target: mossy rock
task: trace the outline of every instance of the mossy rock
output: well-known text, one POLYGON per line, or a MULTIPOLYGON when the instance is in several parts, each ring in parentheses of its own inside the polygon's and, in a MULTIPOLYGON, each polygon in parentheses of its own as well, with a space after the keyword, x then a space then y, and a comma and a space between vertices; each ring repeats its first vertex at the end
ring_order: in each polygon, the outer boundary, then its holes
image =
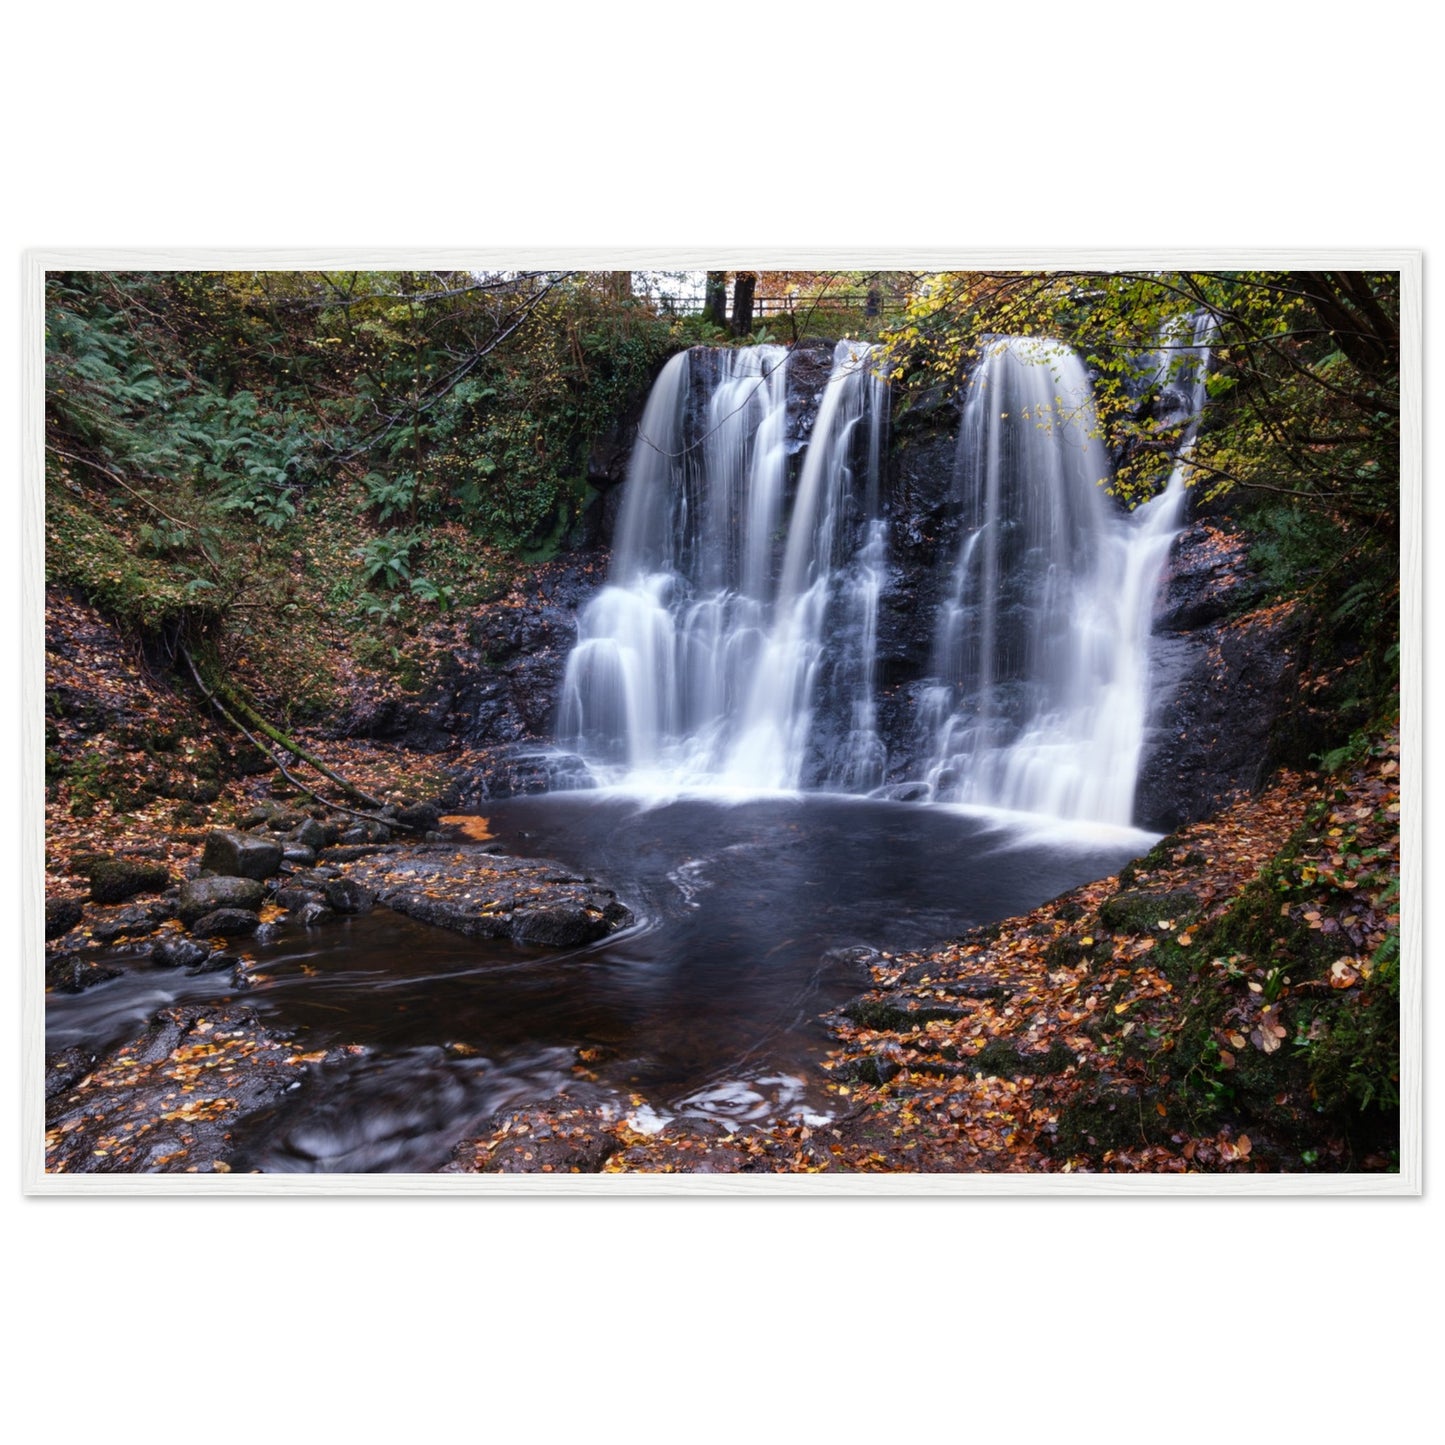
POLYGON ((966 1063, 969 1070, 987 1077, 1014 1078, 1021 1076, 1042 1076, 1058 1074, 1076 1063, 1075 1055, 1061 1043, 1054 1043, 1046 1053, 1029 1053, 1002 1039, 993 1039, 966 1063))
POLYGON ((1155 930, 1162 921, 1183 921, 1196 916, 1200 909, 1198 896, 1187 890, 1180 889, 1160 894, 1137 891, 1123 891, 1106 900, 1100 907, 1100 919, 1104 926, 1115 932, 1146 934, 1155 930))
POLYGON ((1054 939, 1045 950, 1045 963, 1049 968, 1076 967, 1082 963, 1104 963, 1111 959, 1114 951, 1111 941, 1106 938, 1094 937, 1087 944, 1084 940, 1091 935, 1064 934, 1054 939))
POLYGON ((1159 1115, 1150 1091, 1125 1087, 1100 1089, 1079 1095, 1060 1111, 1054 1137, 1054 1149, 1062 1158, 1082 1155, 1096 1158, 1111 1150, 1136 1148, 1143 1144, 1166 1144, 1183 1120, 1159 1115))
POLYGON ((911 1009, 900 1000, 875 1000, 861 999, 844 1008, 844 1015, 861 1026, 873 1030, 905 1033, 915 1031, 931 1021, 955 1021, 968 1015, 969 1011, 955 1005, 920 1005, 911 1009))
POLYGON ((139 893, 164 890, 170 883, 169 871, 163 863, 123 859, 102 859, 92 863, 89 868, 90 896, 96 903, 114 903, 121 902, 139 893))
POLYGON ((1157 869, 1169 866, 1177 844, 1172 836, 1163 839, 1146 854, 1126 865, 1118 875, 1121 890, 1131 889, 1141 875, 1150 873, 1157 869))
POLYGON ((848 1060, 838 1066, 831 1077, 841 1082, 856 1082, 878 1086, 886 1083, 900 1072, 901 1066, 899 1062, 885 1053, 880 1052, 857 1059, 848 1060))

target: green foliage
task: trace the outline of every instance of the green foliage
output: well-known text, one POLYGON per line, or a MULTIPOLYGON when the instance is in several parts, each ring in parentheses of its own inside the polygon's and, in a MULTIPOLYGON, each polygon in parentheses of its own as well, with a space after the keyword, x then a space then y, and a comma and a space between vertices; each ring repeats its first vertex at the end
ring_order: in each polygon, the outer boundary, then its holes
POLYGON ((79 818, 92 817, 99 803, 111 795, 112 789, 110 771, 103 756, 97 752, 89 751, 81 754, 65 773, 68 795, 68 809, 72 816, 79 818))
POLYGON ((206 639, 266 667, 290 706, 309 707, 325 690, 329 644, 296 619, 316 613, 345 620, 358 657, 371 627, 386 641, 367 654, 396 674, 411 666, 395 633, 431 613, 497 592, 500 559, 552 556, 571 534, 586 498, 586 461, 592 445, 643 399, 659 366, 677 343, 668 320, 632 300, 616 277, 519 273, 103 273, 54 274, 47 279, 47 576, 75 588, 127 628, 168 638, 206 639))
POLYGON ((416 576, 411 579, 410 592, 413 597, 424 603, 434 604, 444 611, 450 608, 455 597, 452 588, 424 576, 416 576))
POLYGON ((1094 375, 1101 430, 1120 457, 1119 487, 1127 500, 1148 496, 1169 471, 1170 428, 1155 420, 1154 401, 1189 365, 1190 319, 1204 315, 1212 324, 1212 373, 1206 383, 1213 407, 1192 459, 1195 484, 1211 494, 1241 486, 1292 498, 1365 519, 1393 510, 1398 474, 1399 276, 1395 273, 1255 273, 956 273, 924 278, 905 317, 889 330, 890 374, 904 385, 957 380, 992 335, 1020 334, 1058 338, 1083 353, 1094 375), (1170 359, 1161 376, 1160 356, 1170 359))
POLYGON ((403 470, 391 479, 377 472, 368 472, 363 481, 369 504, 376 509, 380 521, 384 523, 399 515, 412 512, 416 501, 417 478, 413 473, 403 470))
POLYGON ((369 584, 379 584, 388 589, 394 589, 411 580, 411 556, 423 539, 416 532, 402 532, 394 528, 383 535, 372 539, 364 545, 359 554, 365 579, 369 584))
POLYGON ((994 336, 1018 334, 1057 339, 1081 352, 1094 379, 1098 434, 1117 458, 1113 486, 1127 506, 1152 496, 1172 472, 1186 422, 1178 416, 1196 318, 1208 319, 1210 342, 1209 400, 1187 459, 1189 484, 1206 500, 1227 496, 1253 539, 1253 560, 1276 597, 1306 604, 1308 667, 1319 675, 1348 670, 1334 694, 1316 700, 1354 723, 1378 711, 1398 679, 1399 597, 1399 277, 1396 272, 953 273, 922 278, 906 315, 888 331, 888 366, 904 411, 911 396, 958 384, 994 336))

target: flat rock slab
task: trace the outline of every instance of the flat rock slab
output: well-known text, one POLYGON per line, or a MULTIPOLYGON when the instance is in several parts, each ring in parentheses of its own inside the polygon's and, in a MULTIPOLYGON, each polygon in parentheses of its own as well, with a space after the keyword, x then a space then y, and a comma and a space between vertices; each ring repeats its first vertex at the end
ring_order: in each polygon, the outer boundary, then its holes
POLYGON ((544 948, 571 948, 594 942, 631 923, 634 917, 611 890, 545 861, 498 856, 475 849, 441 845, 398 849, 349 863, 345 869, 346 877, 373 891, 381 904, 426 923, 453 929, 472 938, 502 939, 544 948))
POLYGON ((95 1058, 76 1048, 47 1060, 47 1173, 185 1172, 228 1172, 233 1151, 231 1135, 239 1119, 270 1104, 305 1077, 308 1066, 325 1058, 324 1051, 304 1055, 283 1031, 267 1028, 248 1007, 220 1002, 162 1009, 139 1038, 95 1058))

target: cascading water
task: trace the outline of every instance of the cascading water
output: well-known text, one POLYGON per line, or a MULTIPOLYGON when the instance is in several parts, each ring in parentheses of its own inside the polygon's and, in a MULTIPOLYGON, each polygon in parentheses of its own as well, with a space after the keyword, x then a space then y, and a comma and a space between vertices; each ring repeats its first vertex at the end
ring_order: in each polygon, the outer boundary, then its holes
POLYGON ((862 791, 881 783, 886 756, 876 731, 873 698, 877 608, 885 553, 878 490, 887 390, 870 365, 868 345, 839 343, 795 488, 789 487, 787 352, 775 346, 684 353, 668 362, 646 406, 627 481, 609 584, 583 611, 564 683, 557 731, 603 781, 639 786, 716 786, 752 791, 797 788, 808 775, 833 786, 862 791), (845 719, 831 747, 818 736, 819 708, 845 719))
POLYGON ((1172 476, 1162 493, 1127 516, 1118 512, 1102 487, 1111 475, 1110 459, 1098 436, 1090 382, 1080 357, 1059 342, 1006 337, 991 345, 973 374, 961 426, 955 476, 966 532, 937 631, 925 721, 936 739, 928 780, 935 798, 1121 825, 1129 824, 1149 708, 1147 656, 1154 594, 1183 510, 1188 454, 1203 397, 1207 334, 1199 322, 1187 346, 1173 329, 1163 337, 1161 355, 1185 355, 1168 373, 1190 416, 1172 476))

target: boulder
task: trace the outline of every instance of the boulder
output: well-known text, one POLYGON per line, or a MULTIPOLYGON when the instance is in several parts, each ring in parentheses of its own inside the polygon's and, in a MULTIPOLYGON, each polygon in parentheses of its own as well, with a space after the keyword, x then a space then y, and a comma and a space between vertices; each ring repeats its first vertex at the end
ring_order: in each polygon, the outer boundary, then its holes
POLYGON ((170 879, 168 870, 163 863, 119 858, 99 859, 89 866, 90 897, 97 903, 119 903, 141 892, 162 890, 168 886, 170 879))
POLYGON ((291 831, 290 840, 293 845, 308 848, 314 851, 324 846, 327 841, 327 830, 322 824, 313 819, 308 818, 291 831))
POLYGON ((180 891, 178 915, 185 926, 191 928, 206 915, 218 909, 242 909, 252 911, 258 910, 264 897, 264 889, 260 883, 250 878, 221 876, 193 880, 185 884, 180 891))
POLYGON ((211 954, 208 948, 195 940, 181 936, 170 936, 158 942, 152 952, 151 959, 155 966, 167 968, 185 967, 192 968, 204 961, 211 954))
POLYGON ((193 932, 204 937, 233 937, 253 933, 259 926, 259 915, 244 909, 227 907, 217 909, 203 916, 192 927, 193 932))
POLYGON ((91 931, 94 941, 108 943, 120 938, 142 936, 153 931, 157 925, 174 915, 174 909, 162 902, 146 905, 132 905, 121 909, 116 913, 95 923, 91 931))
POLYGON ((393 850, 380 858, 358 860, 348 869, 353 884, 359 881, 380 904, 425 923, 449 928, 474 938, 512 941, 539 948, 573 948, 595 941, 632 922, 632 915, 612 891, 545 861, 494 856, 482 849, 460 849, 453 844, 442 847, 413 846, 393 850))
POLYGON ((398 807, 395 818, 399 824, 416 833, 424 833, 435 829, 442 815, 439 807, 432 803, 417 803, 398 807))
POLYGON ((236 955, 219 950, 211 953, 188 970, 190 976, 216 972, 221 972, 237 968, 240 962, 236 955))
POLYGON ((83 912, 82 900, 77 896, 47 898, 45 910, 45 939, 49 941, 67 932, 80 922, 83 912))
POLYGON ((299 908, 295 916, 298 923, 305 928, 333 921, 338 915, 318 899, 310 899, 299 908))
POLYGON ((550 948, 578 947, 605 937, 616 926, 612 919, 589 912, 581 905, 565 904, 517 911, 512 915, 511 936, 519 944, 550 948))
POLYGON ((123 970, 89 960, 77 953, 67 952, 47 960, 45 968, 45 983, 48 991, 70 994, 77 994, 93 986, 121 976, 123 970))
POLYGON ((326 901, 335 912, 343 914, 357 914, 370 910, 375 901, 375 892, 350 878, 339 878, 327 882, 324 889, 326 901))
POLYGON ((277 871, 283 859, 283 845, 269 838, 227 829, 214 829, 207 837, 201 860, 201 869, 223 876, 260 880, 277 871))
POLYGON ((295 911, 310 902, 317 901, 318 894, 313 890, 302 886, 292 885, 277 890, 273 900, 278 906, 290 911, 295 911))

